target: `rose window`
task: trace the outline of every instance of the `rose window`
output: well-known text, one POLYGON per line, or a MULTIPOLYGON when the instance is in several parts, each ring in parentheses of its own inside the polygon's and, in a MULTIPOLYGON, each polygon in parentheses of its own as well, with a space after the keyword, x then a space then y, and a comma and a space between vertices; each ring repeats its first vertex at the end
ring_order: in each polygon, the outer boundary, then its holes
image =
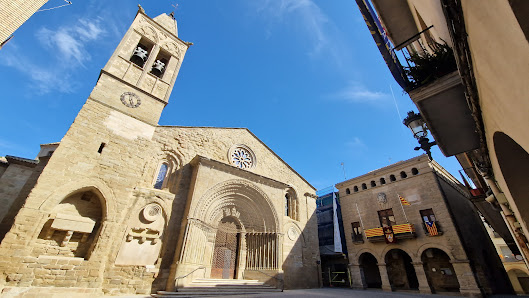
POLYGON ((236 147, 231 150, 230 157, 230 162, 235 166, 242 169, 249 169, 253 167, 254 165, 254 159, 253 154, 250 150, 243 147, 236 147))

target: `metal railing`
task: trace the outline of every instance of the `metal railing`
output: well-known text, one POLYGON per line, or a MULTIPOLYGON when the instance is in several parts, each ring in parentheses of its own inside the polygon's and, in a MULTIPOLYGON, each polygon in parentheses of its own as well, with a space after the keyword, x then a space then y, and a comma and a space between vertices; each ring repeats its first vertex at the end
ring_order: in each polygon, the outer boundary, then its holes
MULTIPOLYGON (((175 278, 175 290, 177 291, 179 284, 178 284, 181 279, 185 278, 193 273, 198 270, 201 269, 206 269, 207 268, 203 266, 199 266, 201 267, 198 267, 193 270, 185 275, 181 276, 175 278)), ((204 270, 204 274, 203 276, 205 279, 205 270, 204 270)))

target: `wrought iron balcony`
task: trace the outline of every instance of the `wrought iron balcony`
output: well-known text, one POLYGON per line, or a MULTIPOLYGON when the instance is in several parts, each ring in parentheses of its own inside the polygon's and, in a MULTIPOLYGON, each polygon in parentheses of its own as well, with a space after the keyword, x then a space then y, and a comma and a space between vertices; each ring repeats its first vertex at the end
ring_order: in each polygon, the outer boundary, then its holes
MULTIPOLYGON (((408 224, 394 225, 392 227, 395 238, 399 240, 402 239, 410 239, 416 237, 415 228, 413 224, 406 223, 408 224)), ((369 241, 374 242, 380 242, 385 241, 385 237, 383 231, 383 227, 365 230, 366 237, 369 241)))

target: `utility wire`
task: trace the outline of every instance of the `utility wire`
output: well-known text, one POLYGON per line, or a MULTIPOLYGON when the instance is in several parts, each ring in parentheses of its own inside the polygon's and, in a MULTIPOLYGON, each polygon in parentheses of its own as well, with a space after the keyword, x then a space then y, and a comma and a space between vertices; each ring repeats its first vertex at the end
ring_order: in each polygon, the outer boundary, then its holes
POLYGON ((42 9, 37 11, 38 12, 47 11, 63 7, 68 6, 72 4, 72 2, 67 0, 63 0, 66 2, 67 2, 67 4, 61 5, 59 6, 46 9, 42 9))

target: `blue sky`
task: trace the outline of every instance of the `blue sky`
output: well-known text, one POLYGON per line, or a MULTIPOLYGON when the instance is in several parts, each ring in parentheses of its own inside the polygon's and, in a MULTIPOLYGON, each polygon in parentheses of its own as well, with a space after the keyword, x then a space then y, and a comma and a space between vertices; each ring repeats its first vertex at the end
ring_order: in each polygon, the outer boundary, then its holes
MULTIPOLYGON (((187 52, 169 102, 160 120, 160 125, 247 127, 296 170, 317 188, 323 188, 344 180, 343 161, 348 179, 395 162, 416 156, 420 153, 412 149, 418 144, 401 120, 415 106, 392 78, 353 0, 318 1, 314 0, 267 0, 258 1, 236 0, 181 0, 176 11, 180 39, 195 43, 187 52)), ((15 33, 15 37, 0 51, 0 81, 2 109, 0 143, 0 154, 34 158, 39 151, 39 144, 60 141, 96 83, 99 73, 133 20, 139 2, 151 17, 171 12, 176 1, 72 0, 73 5, 49 11, 38 12, 15 33)), ((455 158, 445 158, 436 147, 433 151, 434 158, 455 176, 460 168, 455 158)), ((51 0, 42 8, 49 8, 64 4, 59 0, 51 0)))

